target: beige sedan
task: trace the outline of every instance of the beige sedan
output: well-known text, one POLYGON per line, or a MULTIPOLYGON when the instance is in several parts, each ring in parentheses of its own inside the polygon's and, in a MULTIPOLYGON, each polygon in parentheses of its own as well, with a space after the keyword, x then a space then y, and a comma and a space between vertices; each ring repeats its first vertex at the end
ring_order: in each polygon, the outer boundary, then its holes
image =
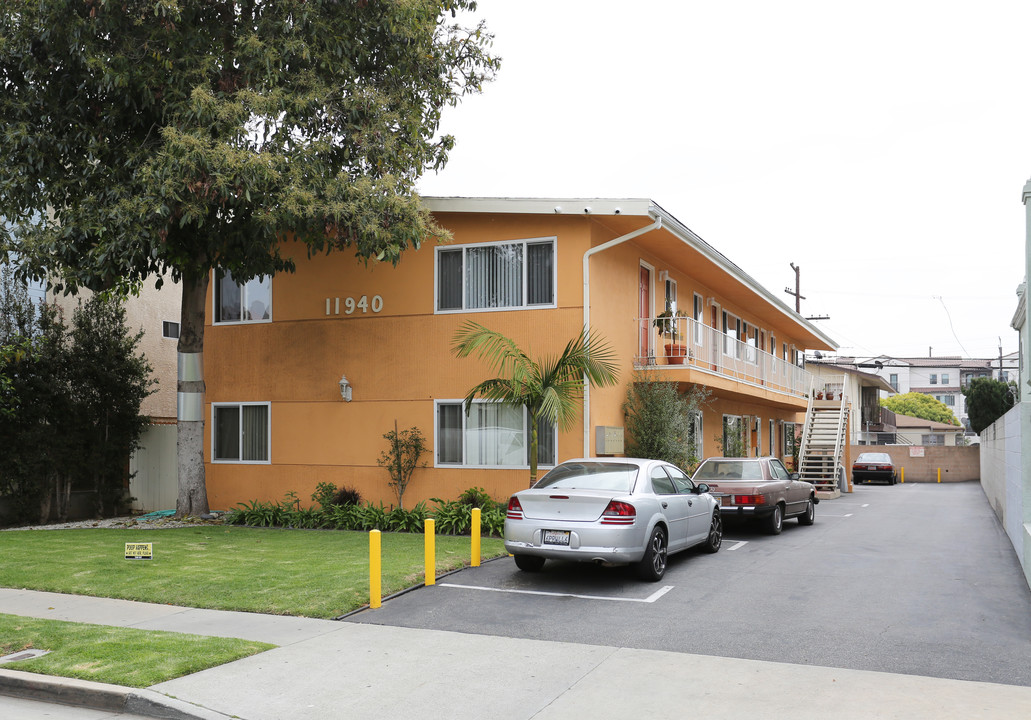
POLYGON ((770 534, 780 534, 785 518, 797 517, 800 525, 813 525, 815 516, 815 505, 819 502, 813 484, 800 480, 797 473, 789 473, 779 458, 772 457, 756 458, 737 458, 715 457, 703 461, 692 477, 693 483, 707 483, 712 495, 718 499, 724 518, 743 517, 760 519, 770 534))

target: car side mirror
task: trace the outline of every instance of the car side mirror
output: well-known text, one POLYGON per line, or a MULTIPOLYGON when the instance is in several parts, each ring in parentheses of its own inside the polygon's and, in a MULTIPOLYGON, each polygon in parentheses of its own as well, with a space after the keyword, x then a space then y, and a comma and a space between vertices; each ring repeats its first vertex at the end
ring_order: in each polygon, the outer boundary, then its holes
POLYGON ((789 474, 789 479, 792 481, 796 481, 800 480, 800 474, 796 472, 789 474))
POLYGON ((694 489, 694 493, 701 494, 710 492, 710 487, 704 483, 699 483, 694 489))

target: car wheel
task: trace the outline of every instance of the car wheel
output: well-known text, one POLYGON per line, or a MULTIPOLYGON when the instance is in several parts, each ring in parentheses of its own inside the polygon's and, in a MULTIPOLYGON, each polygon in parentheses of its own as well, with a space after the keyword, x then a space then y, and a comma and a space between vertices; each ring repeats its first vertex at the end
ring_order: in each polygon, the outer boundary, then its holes
POLYGON ((662 578, 667 567, 668 551, 666 532, 660 525, 653 530, 641 561, 637 565, 638 576, 647 581, 656 582, 662 578))
POLYGON ((773 510, 773 511, 766 519, 766 529, 769 534, 776 535, 781 533, 783 525, 783 509, 781 505, 776 505, 773 510))
POLYGON ((723 532, 722 518, 718 508, 714 510, 710 526, 709 534, 703 546, 704 551, 708 553, 717 553, 722 544, 723 532))
POLYGON ((797 518, 800 525, 810 526, 814 524, 815 516, 815 505, 812 498, 808 499, 805 512, 797 518))
POLYGON ((541 570, 545 563, 545 558, 531 555, 522 555, 518 554, 514 556, 515 565, 521 570, 528 572, 536 572, 541 570))

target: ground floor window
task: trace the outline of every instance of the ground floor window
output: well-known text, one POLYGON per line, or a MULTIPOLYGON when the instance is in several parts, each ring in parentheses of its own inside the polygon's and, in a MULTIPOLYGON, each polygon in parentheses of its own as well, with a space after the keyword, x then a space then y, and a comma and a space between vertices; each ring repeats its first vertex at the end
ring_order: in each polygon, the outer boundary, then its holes
POLYGON ((801 440, 796 434, 796 423, 788 422, 783 422, 783 438, 782 457, 794 457, 797 449, 797 443, 801 440))
MULTIPOLYGON (((436 406, 436 436, 435 449, 437 465, 459 465, 471 467, 499 467, 520 468, 529 467, 530 439, 528 412, 523 407, 495 402, 474 401, 468 415, 463 401, 437 401, 436 406)), ((557 447, 557 430, 552 423, 541 421, 538 425, 538 445, 537 462, 540 467, 556 465, 557 447)))
POLYGON ((723 422, 722 451, 725 457, 746 457, 747 442, 745 435, 746 426, 744 420, 741 416, 731 415, 723 415, 723 422))
POLYGON ((216 403, 212 405, 212 461, 218 462, 267 463, 270 457, 269 449, 270 439, 270 410, 269 403, 216 403))
POLYGON ((688 431, 688 445, 689 453, 692 459, 692 465, 702 459, 704 446, 703 423, 703 416, 701 411, 697 410, 691 410, 688 431))

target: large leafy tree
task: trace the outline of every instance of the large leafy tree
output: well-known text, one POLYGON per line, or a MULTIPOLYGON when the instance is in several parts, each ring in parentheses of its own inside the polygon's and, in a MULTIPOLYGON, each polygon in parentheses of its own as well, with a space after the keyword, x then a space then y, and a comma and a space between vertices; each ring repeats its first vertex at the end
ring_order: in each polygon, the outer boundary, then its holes
POLYGON ((966 401, 966 408, 972 432, 980 433, 1008 411, 1015 403, 1015 390, 1012 384, 990 378, 974 378, 963 390, 966 401))
POLYGON ((530 487, 536 483, 538 469, 538 427, 542 419, 566 431, 576 421, 586 381, 595 386, 613 385, 617 380, 617 367, 615 354, 608 345, 585 330, 569 342, 558 357, 545 357, 535 361, 511 339, 470 320, 461 326, 453 340, 453 351, 459 358, 475 354, 493 365, 498 373, 497 377, 480 382, 468 392, 465 402, 468 415, 475 397, 524 407, 529 415, 530 444, 529 451, 530 487))
MULTIPOLYGON (((398 262, 403 252, 428 237, 442 236, 412 190, 425 169, 443 167, 454 139, 437 136, 441 110, 492 78, 499 61, 488 53, 491 39, 482 26, 463 27, 451 18, 476 6, 471 0, 6 0, 0 4, 0 154, 6 165, 0 180, 0 213, 18 227, 14 234, 0 230, 0 243, 17 246, 31 276, 58 273, 58 289, 134 287, 150 276, 168 276, 182 284, 180 360, 183 367, 202 368, 204 303, 213 267, 241 282, 295 268, 283 240, 294 237, 308 254, 348 249, 365 261, 398 262)), ((202 453, 203 417, 179 413, 179 515, 208 512, 202 453)), ((202 371, 180 378, 179 392, 196 396, 204 390, 202 371)))
POLYGON ((916 392, 909 392, 880 400, 880 405, 895 413, 911 417, 915 417, 937 422, 959 426, 960 423, 948 406, 929 395, 916 392))

